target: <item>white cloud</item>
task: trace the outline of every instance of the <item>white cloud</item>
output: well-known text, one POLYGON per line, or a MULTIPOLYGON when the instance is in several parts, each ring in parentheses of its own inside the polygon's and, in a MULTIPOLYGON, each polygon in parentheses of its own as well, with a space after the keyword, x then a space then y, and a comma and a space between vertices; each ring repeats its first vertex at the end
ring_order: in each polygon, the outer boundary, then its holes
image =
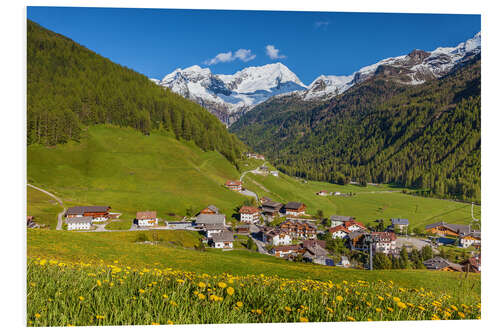
POLYGON ((272 59, 280 59, 285 58, 285 56, 281 54, 279 54, 280 50, 274 47, 276 46, 273 45, 267 45, 266 48, 266 54, 272 59))
POLYGON ((330 23, 329 21, 318 21, 314 23, 314 27, 317 29, 322 28, 326 29, 330 23))
POLYGON ((253 60, 257 56, 251 53, 253 52, 249 49, 238 49, 238 50, 234 52, 230 51, 225 53, 220 53, 218 54, 213 58, 205 61, 204 64, 208 65, 212 65, 223 62, 221 63, 231 62, 238 59, 244 62, 247 62, 253 60))

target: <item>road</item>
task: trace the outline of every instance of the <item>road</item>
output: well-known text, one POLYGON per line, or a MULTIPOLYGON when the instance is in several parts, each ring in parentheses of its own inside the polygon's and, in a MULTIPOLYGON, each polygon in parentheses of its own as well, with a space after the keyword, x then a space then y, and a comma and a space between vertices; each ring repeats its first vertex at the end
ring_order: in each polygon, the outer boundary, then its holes
POLYGON ((53 194, 49 192, 31 184, 27 184, 27 186, 28 186, 44 193, 56 200, 63 208, 63 210, 62 212, 58 214, 58 222, 56 228, 56 230, 62 230, 62 226, 63 222, 62 218, 66 211, 66 209, 63 205, 63 204, 62 200, 53 194))
MULTIPOLYGON (((255 198, 256 202, 260 201, 259 200, 258 195, 254 192, 247 189, 243 189, 240 193, 247 196, 251 196, 255 198)), ((262 165, 253 170, 248 170, 242 173, 240 177, 240 182, 243 182, 243 179, 245 175, 249 172, 257 172, 261 166, 262 167, 266 165, 265 164, 268 162, 264 162, 262 165)))

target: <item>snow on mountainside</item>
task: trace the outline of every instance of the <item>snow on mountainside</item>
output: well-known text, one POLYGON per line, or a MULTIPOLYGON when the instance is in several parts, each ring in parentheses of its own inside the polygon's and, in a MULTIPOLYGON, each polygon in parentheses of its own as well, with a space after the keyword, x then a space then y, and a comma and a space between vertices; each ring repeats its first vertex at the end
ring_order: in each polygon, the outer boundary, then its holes
POLYGON ((198 103, 203 106, 225 123, 229 125, 237 119, 241 114, 257 104, 266 100, 272 96, 293 91, 303 90, 307 88, 294 73, 281 63, 275 63, 257 67, 248 67, 231 75, 213 74, 209 68, 202 68, 196 65, 183 69, 178 69, 167 75, 162 80, 150 79, 154 82, 198 103))
POLYGON ((354 85, 374 76, 379 75, 390 77, 399 82, 407 84, 420 84, 429 79, 441 77, 446 74, 456 65, 471 58, 481 52, 481 32, 478 32, 473 38, 461 43, 455 47, 439 47, 433 51, 429 52, 419 50, 415 50, 406 55, 385 59, 371 65, 362 68, 351 75, 347 76, 322 75, 316 79, 311 83, 306 91, 299 93, 304 100, 315 99, 327 99, 342 93, 354 85))
POLYGON ((406 84, 421 84, 428 80, 440 77, 450 72, 456 65, 469 59, 481 52, 481 32, 478 32, 474 37, 454 47, 440 47, 430 52, 415 50, 408 54, 382 60, 374 64, 366 66, 349 76, 322 75, 317 78, 308 86, 304 85, 298 77, 284 65, 279 62, 258 67, 248 67, 231 75, 219 74, 213 74, 209 68, 202 68, 196 65, 183 69, 179 68, 167 75, 162 80, 150 79, 154 82, 198 103, 214 114, 227 125, 231 125, 235 121, 243 114, 258 104, 274 96, 280 95, 291 94, 305 100, 316 99, 328 99, 342 93, 351 87, 372 77, 377 76, 406 84))

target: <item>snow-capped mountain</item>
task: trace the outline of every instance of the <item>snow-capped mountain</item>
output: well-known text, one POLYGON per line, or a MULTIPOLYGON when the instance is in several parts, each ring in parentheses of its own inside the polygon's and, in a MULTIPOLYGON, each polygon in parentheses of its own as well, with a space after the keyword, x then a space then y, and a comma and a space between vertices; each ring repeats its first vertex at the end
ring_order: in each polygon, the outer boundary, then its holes
POLYGON ((183 69, 178 69, 167 75, 161 80, 151 79, 152 81, 200 104, 228 125, 235 121, 243 112, 275 95, 295 91, 303 90, 307 88, 294 73, 281 63, 275 63, 257 67, 248 67, 231 75, 213 74, 209 68, 202 68, 196 65, 183 69))
POLYGON ((440 77, 448 73, 454 66, 471 58, 481 52, 481 32, 478 32, 473 38, 461 43, 455 47, 439 47, 433 51, 429 52, 419 50, 415 50, 408 54, 392 58, 388 58, 371 65, 362 68, 356 72, 348 76, 321 75, 311 83, 306 91, 299 93, 305 99, 327 99, 344 92, 351 87, 376 75, 386 76, 396 81, 407 84, 420 84, 430 79, 440 77))

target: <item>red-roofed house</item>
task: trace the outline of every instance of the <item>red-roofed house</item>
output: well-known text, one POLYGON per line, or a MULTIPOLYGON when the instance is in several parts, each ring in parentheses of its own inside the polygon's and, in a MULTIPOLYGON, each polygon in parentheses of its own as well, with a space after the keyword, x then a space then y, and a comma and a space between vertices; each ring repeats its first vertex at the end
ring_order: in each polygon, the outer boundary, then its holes
POLYGON ((378 252, 382 252, 386 254, 394 253, 396 250, 396 236, 394 232, 372 232, 372 235, 378 237, 378 242, 375 243, 375 251, 378 252))
POLYGON ((329 231, 332 235, 332 238, 346 238, 350 232, 349 230, 342 225, 339 225, 329 229, 329 231))
POLYGON ((248 224, 252 223, 254 224, 259 222, 260 213, 258 208, 253 206, 242 206, 239 211, 240 215, 240 221, 244 223, 248 223, 248 224))
POLYGON ((230 189, 234 191, 238 191, 238 192, 242 190, 242 183, 243 182, 239 181, 228 180, 227 182, 226 180, 225 186, 230 189))
POLYGON ((350 231, 350 232, 355 231, 360 231, 368 229, 360 222, 354 221, 348 221, 344 223, 344 227, 350 231))

